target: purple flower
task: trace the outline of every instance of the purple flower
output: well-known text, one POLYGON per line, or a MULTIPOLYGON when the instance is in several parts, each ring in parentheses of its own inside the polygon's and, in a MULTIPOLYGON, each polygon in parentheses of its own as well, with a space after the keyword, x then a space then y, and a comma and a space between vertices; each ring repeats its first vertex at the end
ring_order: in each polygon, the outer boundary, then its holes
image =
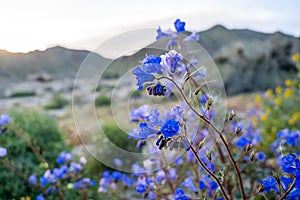
POLYGON ((266 156, 263 152, 259 152, 256 154, 256 158, 261 162, 264 162, 266 158, 266 156))
POLYGON ((187 178, 186 178, 182 184, 181 185, 181 186, 186 187, 187 187, 193 191, 195 193, 197 193, 197 190, 193 183, 193 177, 191 176, 187 178))
POLYGON ((183 22, 179 19, 176 19, 176 21, 174 23, 175 28, 177 32, 184 32, 185 30, 185 22, 183 22))
POLYGON ((133 73, 136 77, 137 82, 138 80, 137 86, 139 87, 138 90, 142 90, 143 88, 143 84, 146 82, 150 82, 154 80, 155 79, 154 75, 153 75, 150 73, 148 73, 144 71, 139 67, 136 67, 133 71, 133 73))
POLYGON ((300 163, 295 154, 289 154, 286 156, 282 157, 281 162, 282 171, 284 171, 286 173, 291 174, 295 172, 297 168, 299 168, 300 163))
POLYGON ((164 55, 161 56, 162 60, 162 66, 165 71, 173 73, 175 72, 179 62, 180 61, 183 59, 182 55, 174 50, 172 50, 170 51, 164 55))
POLYGON ((0 147, 0 158, 1 158, 7 155, 7 149, 3 147, 0 147))
POLYGON ((197 32, 193 31, 190 35, 183 40, 184 42, 193 41, 199 41, 199 34, 197 32))
POLYGON ((142 62, 142 69, 147 73, 153 73, 162 74, 162 68, 161 63, 160 65, 162 58, 158 56, 159 57, 155 57, 154 55, 150 55, 146 57, 142 62))
POLYGON ((260 181, 264 187, 264 191, 267 192, 271 191, 269 190, 274 190, 275 192, 279 194, 280 192, 278 188, 277 187, 277 182, 273 176, 269 176, 264 180, 260 181))
POLYGON ((169 37, 170 35, 170 34, 163 32, 159 26, 157 30, 156 29, 157 33, 156 40, 158 40, 162 37, 169 37))
POLYGON ((174 195, 174 200, 190 200, 191 198, 190 197, 185 195, 184 191, 180 188, 176 188, 174 195))
POLYGON ((177 134, 178 134, 179 129, 180 127, 179 128, 179 123, 173 119, 170 119, 165 122, 165 123, 161 128, 161 130, 160 130, 162 134, 163 134, 165 138, 171 137, 177 134))
POLYGON ((35 174, 32 174, 29 178, 28 180, 31 184, 36 185, 38 180, 35 174))

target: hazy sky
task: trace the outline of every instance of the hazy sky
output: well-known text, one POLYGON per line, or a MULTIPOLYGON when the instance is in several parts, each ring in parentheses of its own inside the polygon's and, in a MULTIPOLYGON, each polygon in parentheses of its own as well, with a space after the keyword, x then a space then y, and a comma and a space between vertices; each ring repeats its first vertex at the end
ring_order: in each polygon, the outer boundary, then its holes
POLYGON ((277 30, 300 37, 300 16, 299 11, 300 5, 300 1, 296 0, 217 0, 213 1, 189 0, 149 0, 145 1, 139 0, 109 0, 111 1, 100 0, 0 0, 0 49, 5 49, 14 52, 24 52, 31 51, 36 49, 43 50, 48 47, 58 45, 62 45, 71 48, 92 50, 102 42, 114 36, 123 32, 146 27, 157 27, 158 25, 166 29, 172 26, 173 22, 176 18, 180 18, 187 23, 186 29, 191 30, 204 30, 216 24, 221 24, 229 28, 247 28, 265 32, 273 32, 277 30))

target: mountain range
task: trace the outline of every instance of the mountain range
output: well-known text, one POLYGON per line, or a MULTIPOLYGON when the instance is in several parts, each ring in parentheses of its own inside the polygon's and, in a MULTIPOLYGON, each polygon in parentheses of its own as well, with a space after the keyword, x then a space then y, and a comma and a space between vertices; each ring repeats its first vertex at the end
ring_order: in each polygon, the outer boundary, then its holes
MULTIPOLYGON (((286 78, 292 78, 296 76, 297 69, 291 58, 292 54, 300 51, 300 39, 295 37, 278 32, 270 34, 257 32, 245 29, 241 30, 230 30, 220 25, 217 25, 205 31, 199 32, 200 38, 199 42, 211 56, 217 65, 223 77, 227 94, 235 94, 245 92, 259 91, 282 84, 286 78)), ((90 60, 89 65, 93 68, 104 66, 111 61, 111 60, 85 50, 73 50, 58 46, 42 51, 34 51, 27 53, 11 53, 4 50, 0 50, 0 84, 4 87, 8 84, 25 81, 33 74, 47 74, 53 81, 68 78, 73 79, 81 64, 88 55, 90 55, 90 60)), ((106 78, 111 78, 120 76, 128 70, 138 64, 136 59, 146 54, 143 49, 133 55, 120 57, 112 63, 113 68, 106 74, 106 78)))

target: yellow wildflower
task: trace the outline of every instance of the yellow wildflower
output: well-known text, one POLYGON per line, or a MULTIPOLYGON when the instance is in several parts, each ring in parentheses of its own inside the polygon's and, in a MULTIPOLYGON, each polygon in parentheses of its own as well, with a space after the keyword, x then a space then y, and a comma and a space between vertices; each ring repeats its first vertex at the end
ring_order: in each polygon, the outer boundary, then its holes
POLYGON ((279 97, 276 97, 274 100, 275 105, 279 106, 282 101, 283 100, 279 97))
POLYGON ((256 95, 255 100, 255 102, 260 103, 262 101, 262 97, 260 95, 256 95))
POLYGON ((291 96, 293 92, 292 89, 288 88, 285 90, 284 97, 287 98, 291 96))
POLYGON ((295 62, 299 60, 300 56, 300 54, 299 53, 295 53, 292 57, 292 60, 295 62))
POLYGON ((267 108, 266 111, 266 113, 270 114, 272 111, 270 108, 267 108))
POLYGON ((289 119, 288 122, 289 125, 293 125, 294 124, 294 120, 293 119, 289 119))
POLYGON ((299 117, 298 113, 294 113, 292 117, 292 120, 293 118, 296 122, 299 118, 299 117))
POLYGON ((268 89, 266 92, 266 96, 269 97, 271 97, 273 93, 271 89, 268 89))
POLYGON ((268 118, 266 114, 262 114, 264 115, 261 115, 261 120, 263 121, 267 121, 267 117, 268 118))
POLYGON ((289 79, 288 78, 285 82, 285 84, 288 88, 289 87, 292 85, 292 81, 289 79))
POLYGON ((276 94, 280 94, 282 90, 282 89, 279 85, 278 88, 277 86, 275 90, 276 94))

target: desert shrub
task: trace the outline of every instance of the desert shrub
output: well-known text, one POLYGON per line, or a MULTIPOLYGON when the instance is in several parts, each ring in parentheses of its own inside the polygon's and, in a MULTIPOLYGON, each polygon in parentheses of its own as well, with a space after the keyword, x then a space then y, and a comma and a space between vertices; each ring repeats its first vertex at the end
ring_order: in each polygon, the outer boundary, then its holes
MULTIPOLYGON (((258 120, 262 133, 264 148, 269 147, 272 141, 276 140, 277 132, 286 128, 292 131, 299 130, 300 128, 300 74, 299 72, 297 78, 293 79, 287 79, 285 82, 285 86, 283 87, 277 86, 274 90, 270 89, 268 90, 262 95, 256 97, 256 102, 261 104, 262 110, 263 111, 258 120)), ((294 56, 295 60, 299 68, 300 60, 296 56, 294 56)), ((264 150, 269 150, 268 148, 264 150)))
POLYGON ((104 95, 102 95, 98 96, 95 100, 95 105, 98 107, 110 105, 111 101, 112 100, 108 97, 104 95))
POLYGON ((17 92, 13 92, 9 97, 13 98, 20 97, 25 97, 34 96, 37 94, 33 91, 15 91, 17 92))
POLYGON ((59 95, 57 95, 53 97, 52 102, 44 106, 46 107, 43 108, 48 109, 61 109, 65 107, 65 106, 69 104, 69 101, 63 97, 59 95))
MULTIPOLYGON (((7 159, 13 158, 13 164, 18 170, 22 174, 27 177, 33 172, 37 173, 41 172, 40 162, 29 149, 24 140, 19 139, 14 133, 14 129, 18 127, 28 135, 35 147, 39 148, 42 155, 48 161, 55 161, 57 156, 64 149, 68 149, 62 137, 60 130, 54 120, 48 116, 30 111, 12 111, 10 114, 14 124, 5 134, 1 135, 1 146, 4 146, 8 152, 7 159)), ((33 196, 38 194, 30 184, 6 169, 3 165, 0 165, 0 186, 0 196, 1 198, 11 199, 20 197, 25 194, 29 194, 33 196)))

